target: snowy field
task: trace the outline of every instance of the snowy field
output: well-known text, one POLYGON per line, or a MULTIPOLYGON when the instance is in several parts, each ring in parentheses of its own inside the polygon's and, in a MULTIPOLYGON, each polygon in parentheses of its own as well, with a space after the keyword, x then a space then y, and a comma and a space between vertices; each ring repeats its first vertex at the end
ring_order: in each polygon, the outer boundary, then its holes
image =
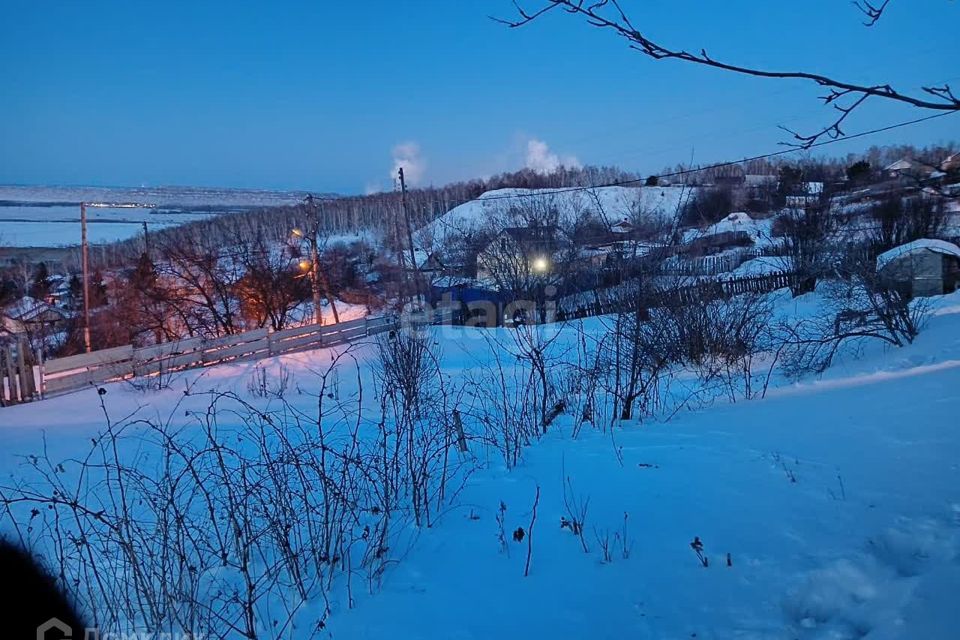
POLYGON ((80 201, 110 204, 134 203, 150 205, 150 208, 88 208, 90 242, 97 244, 125 239, 142 233, 144 221, 153 231, 214 215, 261 207, 297 203, 304 197, 301 193, 177 187, 137 188, 54 187, 0 186, 0 247, 58 247, 80 244, 80 201))
MULTIPOLYGON (((359 575, 349 594, 343 585, 326 593, 331 615, 317 637, 352 638, 478 638, 867 639, 873 640, 954 638, 960 623, 956 597, 960 571, 960 293, 937 299, 927 327, 913 345, 895 350, 872 345, 835 363, 822 377, 792 384, 775 376, 767 398, 732 403, 716 398, 662 420, 627 423, 613 431, 586 427, 574 438, 572 419, 562 415, 543 439, 525 448, 519 465, 507 470, 499 453, 476 434, 465 409, 471 451, 460 459, 475 470, 427 528, 406 522, 397 532, 380 589, 368 590, 359 575), (587 505, 582 540, 560 525, 573 505, 587 505), (703 543, 706 567, 691 546, 696 537, 703 543), (528 532, 520 543, 510 537, 519 526, 528 532)), ((278 402, 252 396, 250 382, 260 369, 253 363, 217 367, 184 375, 163 391, 134 390, 128 383, 109 384, 103 397, 92 390, 0 411, 0 485, 30 476, 24 455, 45 451, 54 462, 81 456, 105 425, 100 400, 113 421, 152 418, 194 430, 212 392, 234 392, 245 401, 268 410, 278 402)), ((497 362, 510 371, 511 332, 444 327, 433 334, 445 384, 470 386, 473 375, 497 362)), ((293 377, 284 412, 316 412, 321 373, 327 370, 336 352, 323 350, 279 358, 265 364, 276 378, 284 369, 293 377)), ((364 411, 375 411, 382 397, 374 389, 376 349, 370 344, 352 348, 337 379, 337 398, 355 395, 362 383, 364 411)), ((603 336, 605 319, 559 327, 557 358, 568 358, 580 340, 603 336)), ((777 292, 778 314, 808 317, 819 309, 815 294, 795 300, 777 292)), ((149 439, 134 438, 121 456, 149 463, 149 439)), ((357 421, 362 434, 376 425, 357 421)), ((217 428, 231 429, 227 413, 217 428)), ((288 630, 283 637, 307 637, 288 630)))

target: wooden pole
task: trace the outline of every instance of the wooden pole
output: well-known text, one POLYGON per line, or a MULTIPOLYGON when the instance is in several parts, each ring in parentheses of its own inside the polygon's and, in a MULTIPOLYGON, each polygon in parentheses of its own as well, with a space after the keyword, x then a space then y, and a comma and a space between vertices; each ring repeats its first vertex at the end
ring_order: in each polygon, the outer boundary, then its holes
POLYGON ((90 328, 89 273, 88 245, 87 230, 87 224, 86 203, 80 203, 81 215, 81 250, 83 295, 84 335, 84 342, 85 352, 92 352, 90 328))
POLYGON ((322 326, 322 313, 320 303, 320 287, 323 286, 325 294, 330 303, 335 323, 339 324, 340 320, 335 300, 330 290, 329 281, 320 268, 319 261, 319 236, 321 224, 318 205, 312 195, 308 195, 306 199, 312 213, 312 226, 310 230, 311 264, 312 290, 317 324, 322 326))
POLYGON ((144 235, 144 251, 147 256, 150 257, 150 251, 149 236, 148 223, 143 220, 142 224, 144 235))
POLYGON ((412 232, 406 201, 406 195, 405 176, 403 167, 400 167, 398 172, 401 189, 401 204, 405 227, 409 248, 411 264, 411 275, 413 279, 415 291, 419 301, 420 295, 420 288, 412 232))
POLYGON ((311 233, 310 243, 311 251, 311 273, 312 295, 313 302, 315 309, 315 321, 317 325, 323 325, 323 320, 319 282, 319 270, 318 261, 319 257, 318 244, 314 228, 311 233))

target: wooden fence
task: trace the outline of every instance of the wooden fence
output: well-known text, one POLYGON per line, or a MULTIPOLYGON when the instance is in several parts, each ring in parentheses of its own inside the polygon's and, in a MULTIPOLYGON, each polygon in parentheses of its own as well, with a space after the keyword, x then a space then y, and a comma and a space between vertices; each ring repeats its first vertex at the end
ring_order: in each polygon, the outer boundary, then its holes
POLYGON ((0 345, 0 406, 7 406, 29 401, 38 394, 41 384, 41 377, 40 368, 36 363, 37 359, 31 351, 26 339, 21 339, 15 343, 0 345))
POLYGON ((746 262, 763 255, 762 250, 751 247, 728 253, 691 258, 677 255, 663 261, 653 269, 653 273, 665 275, 717 275, 734 270, 746 262))
POLYGON ((614 313, 621 311, 685 305, 693 302, 716 300, 747 293, 765 293, 792 286, 797 278, 791 273, 775 273, 767 275, 726 280, 712 280, 674 288, 644 292, 640 279, 625 282, 617 286, 567 297, 558 301, 558 310, 562 317, 567 319, 614 313))
MULTIPOLYGON (((129 345, 50 360, 39 367, 38 382, 32 390, 33 395, 43 397, 72 391, 111 380, 154 375, 230 362, 253 360, 279 355, 347 343, 399 328, 399 318, 395 316, 376 316, 330 325, 312 325, 273 332, 265 328, 211 339, 191 338, 140 348, 129 345)), ((25 394, 23 401, 31 399, 31 394, 25 394)))

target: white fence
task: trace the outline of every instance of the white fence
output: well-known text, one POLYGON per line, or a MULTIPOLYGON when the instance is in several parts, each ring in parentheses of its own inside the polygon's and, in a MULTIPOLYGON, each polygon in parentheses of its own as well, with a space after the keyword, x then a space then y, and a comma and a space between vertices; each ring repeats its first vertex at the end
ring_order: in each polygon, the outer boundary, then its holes
POLYGON ((206 366, 229 361, 254 360, 289 353, 342 344, 399 328, 399 319, 395 316, 376 316, 330 325, 313 325, 273 332, 265 328, 211 339, 191 338, 140 348, 129 345, 50 360, 40 367, 40 392, 42 396, 72 391, 110 380, 151 375, 206 366))

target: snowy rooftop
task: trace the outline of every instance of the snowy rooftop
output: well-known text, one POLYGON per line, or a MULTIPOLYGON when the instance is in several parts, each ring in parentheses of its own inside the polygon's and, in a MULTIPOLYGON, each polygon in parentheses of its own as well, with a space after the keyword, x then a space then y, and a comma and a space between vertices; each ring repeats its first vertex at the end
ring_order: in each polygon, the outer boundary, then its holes
POLYGON ((17 301, 9 305, 3 309, 3 315, 16 320, 28 321, 37 317, 52 308, 52 307, 45 302, 34 298, 30 296, 24 296, 17 301))
POLYGON ((879 271, 890 262, 900 257, 910 254, 926 250, 947 255, 951 255, 960 259, 960 247, 952 243, 943 240, 933 239, 921 239, 893 248, 881 254, 877 257, 876 267, 879 271))
POLYGON ((747 212, 736 212, 730 214, 725 218, 714 224, 702 230, 692 230, 685 233, 684 241, 689 242, 697 238, 731 232, 745 232, 749 234, 756 244, 770 243, 772 220, 754 220, 747 212))

